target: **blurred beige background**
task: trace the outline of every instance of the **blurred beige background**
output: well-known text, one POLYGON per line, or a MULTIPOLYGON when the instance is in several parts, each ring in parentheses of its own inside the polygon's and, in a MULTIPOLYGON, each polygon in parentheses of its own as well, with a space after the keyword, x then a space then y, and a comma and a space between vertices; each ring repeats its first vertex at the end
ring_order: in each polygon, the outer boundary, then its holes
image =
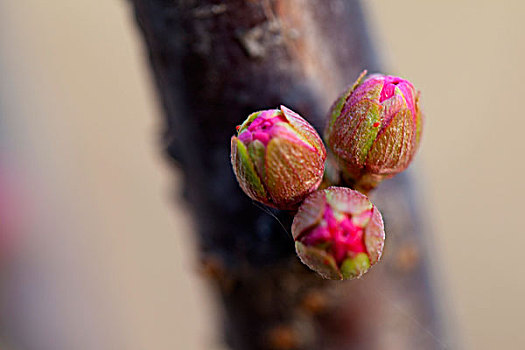
MULTIPOLYGON (((203 281, 197 276, 190 221, 183 205, 174 200, 176 174, 161 157, 159 143, 160 119, 146 61, 129 6, 125 1, 8 0, 0 2, 0 163, 18 194, 17 204, 24 209, 16 225, 20 234, 10 243, 1 299, 4 322, 2 328, 21 349, 35 350, 132 349, 220 349, 211 323, 217 315, 203 281)), ((439 280, 452 317, 450 324, 464 349, 525 348, 522 316, 525 312, 525 272, 520 258, 525 240, 521 217, 525 187, 519 176, 523 171, 524 138, 518 135, 525 124, 520 113, 524 86, 525 22, 522 18, 525 3, 516 1, 406 1, 367 0, 366 4, 377 43, 389 72, 411 79, 422 91, 422 103, 427 117, 422 148, 415 165, 421 177, 419 181, 434 236, 432 240, 439 280)))

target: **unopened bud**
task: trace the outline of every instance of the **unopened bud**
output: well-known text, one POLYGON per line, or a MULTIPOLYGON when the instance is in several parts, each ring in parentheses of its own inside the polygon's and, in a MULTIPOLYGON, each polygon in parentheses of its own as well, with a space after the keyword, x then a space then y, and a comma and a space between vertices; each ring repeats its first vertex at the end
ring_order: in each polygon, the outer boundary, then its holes
POLYGON ((339 187, 330 187, 324 190, 316 191, 306 198, 295 216, 292 226, 292 234, 296 243, 296 251, 302 262, 325 278, 332 279, 351 279, 360 277, 381 258, 385 237, 383 221, 380 212, 369 200, 366 196, 352 189, 339 187))
POLYGON ((266 110, 251 114, 238 129, 238 135, 231 138, 231 160, 234 172, 243 191, 251 198, 269 206, 284 210, 296 209, 299 204, 307 195, 316 190, 322 180, 326 155, 326 151, 321 139, 313 127, 299 115, 282 105, 280 109, 266 110))
POLYGON ((325 133, 325 140, 337 159, 338 163, 346 177, 355 183, 356 188, 367 191, 375 187, 382 179, 390 177, 406 169, 413 157, 419 145, 422 128, 422 114, 419 107, 419 93, 409 81, 398 77, 375 74, 361 82, 366 70, 358 79, 353 86, 340 97, 332 107, 328 117, 329 121, 325 133))

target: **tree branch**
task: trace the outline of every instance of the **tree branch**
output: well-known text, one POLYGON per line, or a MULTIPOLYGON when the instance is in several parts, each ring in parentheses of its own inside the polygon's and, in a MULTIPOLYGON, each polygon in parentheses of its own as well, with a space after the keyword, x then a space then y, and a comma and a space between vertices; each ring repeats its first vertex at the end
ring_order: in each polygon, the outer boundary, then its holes
POLYGON ((425 349, 440 348, 440 333, 427 272, 420 221, 411 197, 408 175, 401 175, 381 186, 373 199, 384 214, 387 234, 385 258, 361 280, 343 283, 323 280, 300 263, 295 255, 293 241, 289 233, 291 218, 287 213, 265 209, 251 202, 240 189, 232 172, 229 157, 229 140, 237 125, 251 112, 284 104, 295 110, 321 130, 328 107, 346 85, 353 82, 361 70, 377 71, 379 67, 365 26, 363 12, 357 0, 230 0, 226 1, 160 0, 131 0, 145 40, 158 89, 165 111, 166 130, 163 138, 166 151, 183 170, 185 196, 191 206, 197 223, 204 271, 214 281, 223 304, 225 339, 233 349, 425 349))

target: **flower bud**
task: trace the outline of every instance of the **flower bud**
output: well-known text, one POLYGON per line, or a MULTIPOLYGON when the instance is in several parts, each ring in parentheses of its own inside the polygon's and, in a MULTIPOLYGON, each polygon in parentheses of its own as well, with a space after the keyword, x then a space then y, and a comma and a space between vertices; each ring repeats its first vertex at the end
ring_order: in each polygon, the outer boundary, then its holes
POLYGON ((296 251, 302 262, 325 278, 330 279, 351 279, 360 277, 381 258, 385 238, 384 227, 381 213, 369 200, 366 196, 352 189, 340 187, 330 187, 324 190, 314 192, 304 200, 293 220, 292 229, 292 234, 296 243, 296 251))
POLYGON ((390 177, 406 169, 413 157, 419 145, 422 128, 422 114, 419 108, 419 94, 410 82, 398 77, 376 74, 361 82, 366 72, 365 70, 352 87, 341 96, 333 105, 328 116, 329 121, 325 133, 325 140, 328 146, 334 154, 346 178, 354 182, 356 188, 367 191, 375 187, 382 179, 390 177))
POLYGON ((251 114, 238 129, 238 135, 231 138, 231 160, 234 172, 243 191, 251 198, 269 206, 284 210, 296 209, 300 202, 310 193, 316 190, 322 180, 326 155, 326 151, 321 139, 313 127, 299 115, 282 105, 279 109, 261 111, 251 114))

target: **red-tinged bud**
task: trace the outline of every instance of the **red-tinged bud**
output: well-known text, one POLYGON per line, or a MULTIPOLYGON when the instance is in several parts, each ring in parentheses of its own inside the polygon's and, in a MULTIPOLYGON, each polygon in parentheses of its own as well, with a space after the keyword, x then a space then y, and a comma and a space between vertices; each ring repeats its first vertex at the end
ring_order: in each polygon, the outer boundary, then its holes
POLYGON ((251 114, 237 130, 237 136, 233 136, 231 140, 231 160, 234 172, 243 191, 251 198, 269 206, 284 210, 291 210, 296 209, 302 200, 309 194, 318 188, 323 176, 326 151, 321 139, 313 127, 299 115, 282 105, 279 109, 261 111, 251 114))
POLYGON ((347 179, 353 181, 357 188, 366 192, 374 187, 382 180, 405 170, 413 158, 420 141, 423 117, 419 107, 419 93, 410 82, 398 77, 375 74, 363 81, 364 71, 352 87, 343 94, 333 105, 328 116, 329 121, 325 133, 325 140, 337 159, 338 163, 347 179))
POLYGON ((379 261, 383 249, 385 237, 383 221, 380 212, 369 200, 366 196, 352 189, 340 187, 330 187, 324 190, 320 190, 313 193, 305 199, 294 218, 292 226, 292 234, 296 243, 296 251, 302 262, 325 278, 330 279, 351 279, 361 277, 373 265, 379 261))

